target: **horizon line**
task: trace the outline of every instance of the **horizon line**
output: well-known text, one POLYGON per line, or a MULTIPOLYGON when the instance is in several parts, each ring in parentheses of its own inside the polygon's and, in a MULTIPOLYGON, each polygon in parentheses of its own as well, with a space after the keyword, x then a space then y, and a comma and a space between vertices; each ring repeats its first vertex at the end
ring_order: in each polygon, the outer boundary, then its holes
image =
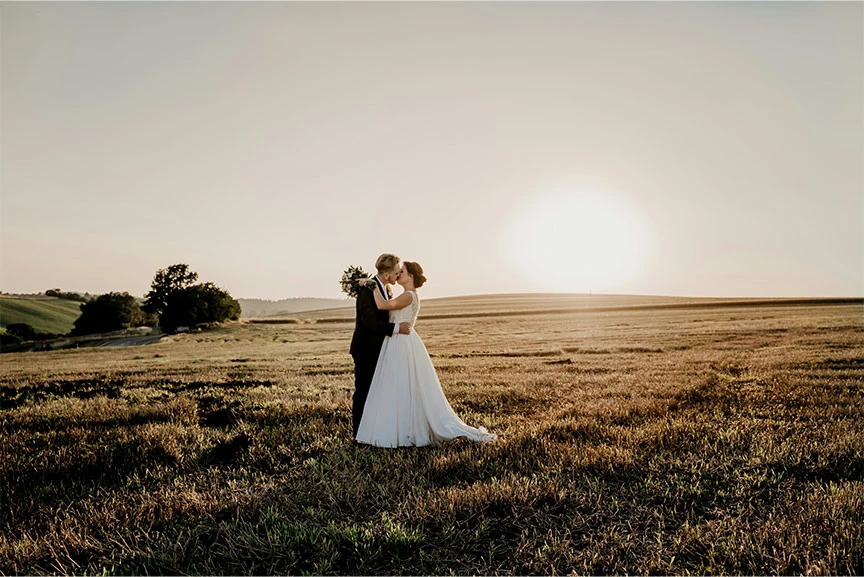
MULTIPOLYGON (((835 299, 839 298, 848 299, 859 299, 864 298, 864 292, 860 295, 781 295, 759 296, 750 295, 744 296, 715 295, 709 296, 699 296, 676 294, 625 293, 591 292, 573 292, 539 291, 537 292, 499 292, 463 294, 434 297, 425 300, 436 300, 473 298, 493 296, 497 297, 516 296, 540 296, 623 297, 649 297, 672 298, 711 299, 835 299)), ((256 300, 270 302, 279 302, 287 300, 313 300, 348 301, 355 300, 350 297, 309 296, 273 298, 237 296, 232 296, 237 300, 256 300)), ((18 292, 14 293, 0 290, 0 296, 7 297, 22 297, 45 296, 44 292, 24 293, 18 292)), ((98 296, 105 293, 93 293, 86 291, 65 290, 63 291, 85 295, 98 296)), ((111 292, 129 292, 127 291, 107 291, 111 292)))

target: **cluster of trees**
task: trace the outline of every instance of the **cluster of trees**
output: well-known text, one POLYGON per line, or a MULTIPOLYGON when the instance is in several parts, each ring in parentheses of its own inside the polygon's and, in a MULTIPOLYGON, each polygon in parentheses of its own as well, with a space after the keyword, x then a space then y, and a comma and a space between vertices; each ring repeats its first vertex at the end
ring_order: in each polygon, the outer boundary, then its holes
POLYGON ((70 334, 75 336, 108 332, 139 326, 151 326, 156 323, 156 317, 145 313, 141 308, 136 298, 127 292, 111 292, 99 296, 81 305, 81 314, 74 323, 74 327, 70 334))
POLYGON ((67 300, 82 302, 88 302, 91 298, 88 292, 83 295, 75 292, 63 292, 58 288, 54 288, 45 291, 45 295, 67 300))
POLYGON ((5 327, 5 334, 0 335, 0 344, 6 345, 13 344, 17 344, 24 341, 37 341, 53 339, 60 336, 52 333, 45 333, 37 331, 30 325, 26 323, 12 323, 5 327))
POLYGON ((185 264, 177 264, 157 271, 149 291, 141 304, 132 296, 127 293, 108 293, 81 305, 82 313, 75 323, 72 335, 100 333, 138 326, 158 325, 167 332, 173 332, 182 327, 193 327, 239 319, 241 312, 239 302, 228 293, 211 282, 195 284, 199 276, 185 264))
MULTIPOLYGON (((142 302, 127 292, 111 292, 87 300, 76 293, 63 293, 58 289, 46 290, 45 295, 67 298, 74 294, 74 300, 81 300, 81 313, 69 335, 76 336, 109 332, 134 327, 159 325, 165 332, 173 332, 182 327, 191 328, 240 318, 241 308, 239 302, 228 293, 211 282, 194 284, 199 277, 185 264, 178 264, 157 271, 149 291, 142 302)), ((2 344, 11 344, 23 341, 42 340, 60 335, 38 333, 29 324, 17 323, 6 326, 6 335, 2 335, 2 344)))
POLYGON ((194 284, 198 277, 197 273, 192 272, 186 264, 178 264, 157 271, 142 308, 147 313, 158 316, 160 327, 168 332, 174 332, 180 327, 189 327, 240 319, 241 310, 239 302, 228 293, 211 282, 194 284))

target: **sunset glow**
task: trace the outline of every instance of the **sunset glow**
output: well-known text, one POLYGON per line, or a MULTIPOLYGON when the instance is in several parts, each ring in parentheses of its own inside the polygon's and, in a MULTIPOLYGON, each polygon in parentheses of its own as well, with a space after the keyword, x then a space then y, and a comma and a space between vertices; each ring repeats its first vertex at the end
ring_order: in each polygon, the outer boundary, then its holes
POLYGON ((539 287, 555 291, 578 292, 612 292, 620 288, 621 284, 638 275, 652 256, 653 238, 645 222, 633 209, 614 195, 597 191, 577 191, 565 190, 536 197, 524 207, 520 207, 512 231, 512 254, 516 263, 532 263, 530 268, 521 269, 537 280, 539 287))
POLYGON ((8 2, 2 7, 2 142, 0 180, 0 291, 30 294, 57 287, 66 291, 146 293, 156 270, 181 262, 243 299, 342 298, 339 279, 350 264, 370 270, 384 251, 421 263, 428 274, 423 298, 502 293, 578 292, 711 297, 847 296, 864 294, 864 110, 862 2, 8 2))

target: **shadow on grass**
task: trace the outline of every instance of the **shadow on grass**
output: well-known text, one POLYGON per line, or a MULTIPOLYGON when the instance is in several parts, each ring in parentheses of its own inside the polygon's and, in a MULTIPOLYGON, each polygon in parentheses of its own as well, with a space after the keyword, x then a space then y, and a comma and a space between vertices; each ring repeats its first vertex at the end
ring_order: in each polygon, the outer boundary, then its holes
POLYGON ((157 466, 174 467, 178 459, 159 445, 148 445, 143 439, 112 435, 107 438, 100 434, 84 439, 68 436, 55 436, 51 438, 49 447, 32 447, 31 459, 19 459, 4 470, 5 484, 4 491, 0 492, 0 509, 8 511, 12 520, 23 521, 35 513, 53 509, 59 503, 78 500, 93 494, 97 489, 101 491, 116 489, 124 484, 129 477, 157 466), (66 457, 55 458, 59 453, 66 457), (50 453, 46 462, 46 450, 50 453))
MULTIPOLYGON (((72 460, 28 468, 22 460, 3 472, 14 480, 13 498, 0 503, 21 520, 37 505, 44 515, 58 504, 90 496, 95 487, 117 494, 127 478, 158 465, 184 477, 190 492, 209 490, 216 477, 228 495, 238 485, 251 496, 207 515, 178 515, 163 523, 133 550, 121 553, 113 568, 118 573, 254 573, 374 574, 519 573, 676 573, 807 572, 804 556, 779 562, 772 557, 784 544, 770 535, 751 538, 755 528, 777 522, 776 513, 801 513, 807 505, 794 505, 794 498, 814 489, 840 487, 851 504, 856 496, 850 488, 863 473, 861 453, 852 443, 831 445, 807 437, 814 430, 796 427, 795 419, 825 409, 819 396, 812 407, 801 403, 800 395, 815 393, 793 380, 756 378, 745 366, 710 366, 691 389, 666 397, 636 398, 611 410, 562 410, 510 424, 505 416, 498 442, 482 446, 461 439, 436 447, 387 450, 350 445, 350 410, 344 406, 253 406, 212 391, 194 401, 195 424, 224 437, 187 466, 162 449, 121 435, 44 440, 72 460), (777 430, 753 425, 747 419, 754 402, 789 409, 791 424, 777 419, 777 430), (196 477, 200 467, 215 467, 215 476, 202 481, 196 477), (244 431, 228 434, 231 428, 243 424, 244 431)), ((510 392, 457 402, 457 406, 481 412, 530 411, 537 401, 524 393, 510 392)), ((86 572, 95 571, 116 552, 109 546, 94 545, 71 553, 86 572)), ((805 537, 809 528, 792 520, 783 537, 805 537)), ((29 566, 50 567, 53 559, 47 550, 29 566)), ((859 567, 861 562, 829 565, 825 573, 859 567)), ((820 552, 803 544, 796 551, 814 555, 820 552)), ((827 537, 840 539, 847 530, 841 527, 827 537)))
POLYGON ((85 399, 100 395, 110 398, 117 398, 126 381, 120 380, 92 378, 64 381, 32 382, 19 386, 0 385, 0 406, 4 409, 10 409, 29 404, 36 404, 47 399, 57 397, 70 397, 85 399))

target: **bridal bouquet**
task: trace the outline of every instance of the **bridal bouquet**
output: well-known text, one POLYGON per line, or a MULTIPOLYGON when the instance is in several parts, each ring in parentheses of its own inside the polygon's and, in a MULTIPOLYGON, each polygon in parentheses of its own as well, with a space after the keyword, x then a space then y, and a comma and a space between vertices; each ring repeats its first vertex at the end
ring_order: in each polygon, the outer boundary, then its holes
POLYGON ((342 291, 347 294, 349 298, 356 298, 360 287, 358 281, 361 279, 369 278, 369 275, 363 271, 362 267, 354 266, 349 266, 344 272, 340 282, 342 291))

